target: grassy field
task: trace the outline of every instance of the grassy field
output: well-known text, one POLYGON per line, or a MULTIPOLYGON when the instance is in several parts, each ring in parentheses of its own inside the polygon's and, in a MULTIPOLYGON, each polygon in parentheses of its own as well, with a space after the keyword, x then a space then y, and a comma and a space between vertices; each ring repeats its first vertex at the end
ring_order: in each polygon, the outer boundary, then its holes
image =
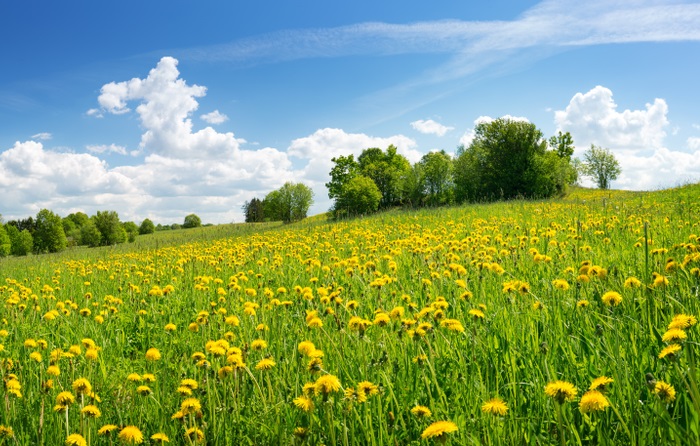
POLYGON ((0 296, 3 300, 0 331, 0 368, 4 382, 0 424, 0 444, 92 444, 228 444, 391 445, 422 444, 700 444, 700 401, 696 318, 700 312, 700 185, 647 193, 576 189, 564 199, 541 202, 522 201, 416 211, 395 211, 335 224, 318 219, 292 225, 229 225, 143 236, 132 245, 97 249, 76 249, 62 254, 0 260, 0 296))

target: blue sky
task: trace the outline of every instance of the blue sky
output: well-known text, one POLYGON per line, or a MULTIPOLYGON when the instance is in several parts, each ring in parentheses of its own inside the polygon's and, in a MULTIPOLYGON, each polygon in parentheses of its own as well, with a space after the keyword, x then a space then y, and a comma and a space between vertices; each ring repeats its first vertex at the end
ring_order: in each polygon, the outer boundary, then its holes
POLYGON ((123 220, 140 221, 147 217, 158 223, 179 222, 193 211, 212 224, 241 220, 241 203, 280 187, 286 181, 301 181, 313 188, 317 197, 312 213, 325 211, 330 205, 324 186, 333 156, 394 144, 413 162, 434 148, 454 152, 458 145, 469 143, 473 126, 480 120, 505 116, 532 121, 548 136, 560 130, 572 132, 579 156, 592 142, 613 150, 624 171, 613 187, 646 190, 700 180, 700 87, 700 3, 684 1, 494 1, 490 2, 414 1, 356 2, 301 1, 292 2, 124 1, 108 6, 101 2, 32 1, 4 3, 0 8, 0 175, 0 212, 5 219, 27 217, 46 207, 62 215, 77 211, 117 210, 123 220))

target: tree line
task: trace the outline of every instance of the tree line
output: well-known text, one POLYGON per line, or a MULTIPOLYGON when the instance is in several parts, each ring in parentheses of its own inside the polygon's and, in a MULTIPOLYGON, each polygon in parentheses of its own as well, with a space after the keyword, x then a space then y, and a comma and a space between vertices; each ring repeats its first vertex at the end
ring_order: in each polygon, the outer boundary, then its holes
POLYGON ((245 202, 242 207, 245 218, 245 222, 252 223, 270 221, 281 221, 288 223, 300 220, 306 218, 309 209, 313 203, 313 198, 314 194, 311 188, 301 183, 286 182, 282 187, 267 194, 262 200, 255 198, 245 202))
POLYGON ((201 220, 195 213, 186 216, 182 225, 155 225, 148 217, 138 225, 132 221, 121 222, 116 211, 104 210, 90 216, 82 212, 72 213, 63 218, 49 209, 43 209, 34 217, 9 221, 3 224, 0 216, 0 257, 11 255, 22 256, 32 253, 36 254, 60 252, 68 247, 77 246, 85 246, 92 247, 113 245, 135 241, 138 235, 151 234, 158 230, 201 227, 201 220))
POLYGON ((467 146, 460 146, 453 157, 443 150, 427 153, 413 166, 392 144, 385 150, 378 148, 366 148, 357 159, 352 155, 332 158, 334 165, 329 174, 331 179, 326 185, 329 197, 335 201, 331 210, 335 217, 360 215, 395 206, 423 207, 518 198, 546 198, 563 194, 567 186, 577 183, 580 176, 590 176, 600 188, 609 188, 610 184, 620 173, 619 164, 609 150, 593 146, 585 153, 583 161, 573 158, 574 142, 570 134, 560 132, 547 140, 533 123, 503 119, 480 123, 475 127, 473 141, 467 146))

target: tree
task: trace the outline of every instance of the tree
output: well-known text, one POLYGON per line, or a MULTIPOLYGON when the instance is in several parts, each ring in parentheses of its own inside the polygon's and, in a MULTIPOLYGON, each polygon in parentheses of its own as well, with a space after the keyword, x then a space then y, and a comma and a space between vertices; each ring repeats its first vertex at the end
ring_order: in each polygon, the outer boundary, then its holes
POLYGON ((200 217, 199 217, 195 214, 190 214, 185 217, 182 227, 183 228, 192 228, 201 227, 202 223, 200 217))
POLYGON ((611 181, 616 180, 622 171, 617 160, 610 150, 592 144, 590 148, 584 154, 583 170, 586 176, 592 177, 596 184, 601 189, 609 189, 611 181))
POLYGON ((37 214, 35 224, 36 228, 33 237, 35 251, 39 253, 48 252, 59 252, 66 248, 67 244, 67 240, 63 228, 61 217, 47 209, 43 209, 37 214))
POLYGON ((342 188, 348 181, 359 173, 359 164, 354 160, 354 155, 350 155, 331 158, 334 165, 329 174, 332 180, 324 185, 328 188, 328 195, 330 199, 336 199, 341 193, 342 188))
POLYGON ((140 235, 151 234, 155 232, 155 228, 154 223, 149 219, 147 218, 143 220, 143 221, 139 227, 138 231, 140 235))
POLYGON ((91 219, 101 235, 101 245, 106 246, 113 245, 126 242, 127 236, 126 232, 122 226, 117 211, 109 211, 99 211, 91 219))
POLYGON ((33 238, 30 232, 26 229, 21 231, 14 225, 9 224, 5 226, 11 243, 11 254, 17 256, 23 256, 28 254, 32 251, 33 245, 33 238))
POLYGON ((100 231, 97 227, 94 220, 90 219, 80 229, 80 244, 85 245, 91 247, 96 247, 101 245, 102 239, 102 235, 100 231))
POLYGON ((9 236, 4 226, 0 220, 0 257, 8 256, 11 252, 11 241, 9 236))
POLYGON ((453 182, 452 178, 453 168, 453 162, 451 157, 443 150, 426 153, 419 163, 422 168, 422 185, 425 196, 426 204, 434 206, 448 204, 452 201, 453 193, 453 182))
POLYGON ((379 189, 373 180, 363 175, 357 175, 348 181, 343 187, 335 203, 334 210, 336 217, 343 215, 348 215, 348 216, 365 214, 375 212, 378 208, 382 197, 379 189))
POLYGON ((302 183, 298 183, 286 182, 280 189, 270 192, 263 201, 263 209, 266 217, 273 221, 282 221, 286 223, 299 220, 306 218, 309 209, 313 202, 313 191, 307 186, 302 183))
POLYGON ((243 209, 245 218, 245 222, 249 223, 260 222, 264 221, 264 213, 263 202, 257 198, 250 199, 252 200, 244 202, 243 209))
POLYGON ((359 173, 373 180, 377 186, 382 196, 379 207, 383 208, 401 204, 404 198, 401 193, 403 189, 402 184, 406 177, 411 172, 411 163, 402 155, 398 154, 396 146, 390 145, 385 152, 378 148, 369 148, 364 150, 358 158, 359 173))
POLYGON ((560 158, 565 158, 568 160, 570 160, 574 152, 574 144, 572 136, 569 132, 563 133, 560 130, 557 135, 550 137, 549 142, 550 147, 555 151, 560 158))
POLYGON ((133 243, 135 240, 139 232, 139 229, 137 225, 133 222, 129 221, 130 222, 126 222, 122 223, 122 226, 127 235, 127 239, 129 243, 133 243))
POLYGON ((555 150, 547 150, 547 143, 541 131, 532 123, 500 118, 490 122, 483 122, 476 125, 474 139, 468 148, 460 148, 456 162, 455 191, 458 201, 488 199, 507 199, 519 197, 547 197, 563 191, 573 170, 569 168, 570 164, 570 136, 563 135, 554 138, 555 150))

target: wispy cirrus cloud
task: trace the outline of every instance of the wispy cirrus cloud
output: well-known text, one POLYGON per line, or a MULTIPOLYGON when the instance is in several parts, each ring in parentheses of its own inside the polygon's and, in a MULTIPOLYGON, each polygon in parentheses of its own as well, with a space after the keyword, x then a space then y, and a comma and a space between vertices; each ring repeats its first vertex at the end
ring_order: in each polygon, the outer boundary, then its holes
POLYGON ((446 20, 399 24, 368 22, 338 27, 280 31, 238 40, 226 44, 173 51, 179 58, 212 62, 232 62, 242 65, 253 65, 311 58, 329 58, 358 55, 441 54, 453 55, 448 62, 427 71, 426 75, 410 83, 432 83, 460 78, 510 58, 515 51, 538 50, 540 57, 575 47, 618 43, 685 41, 700 41, 700 4, 688 1, 668 0, 596 0, 584 2, 573 0, 545 0, 511 21, 472 21, 446 20))

